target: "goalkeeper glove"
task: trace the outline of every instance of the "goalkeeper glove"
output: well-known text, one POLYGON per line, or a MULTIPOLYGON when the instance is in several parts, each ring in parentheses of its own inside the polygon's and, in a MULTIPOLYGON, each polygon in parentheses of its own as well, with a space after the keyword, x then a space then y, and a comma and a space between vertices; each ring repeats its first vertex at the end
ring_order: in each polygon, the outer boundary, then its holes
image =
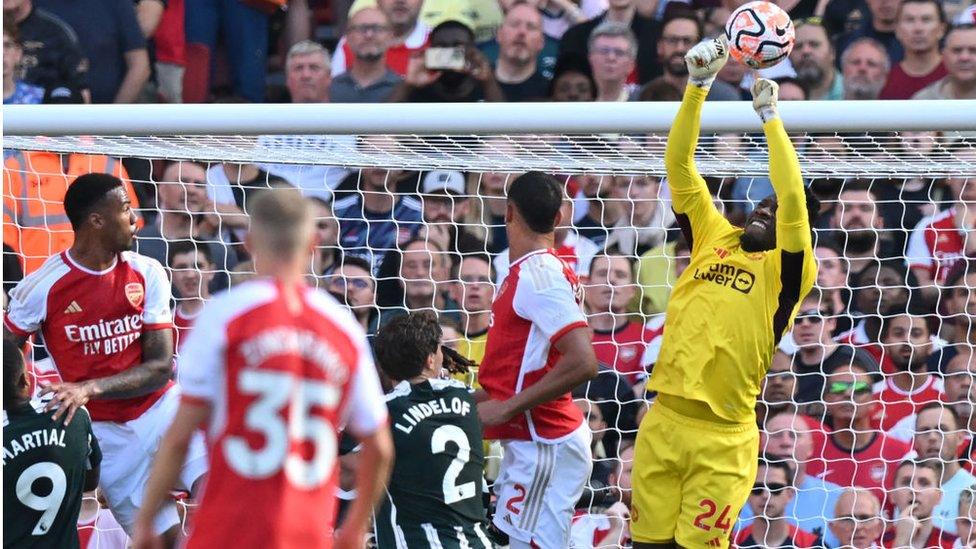
POLYGON ((778 117, 777 105, 778 91, 778 84, 771 80, 761 78, 757 78, 753 85, 751 90, 753 98, 753 107, 764 123, 769 121, 778 117))
POLYGON ((685 54, 685 60, 689 74, 689 82, 700 88, 707 89, 711 86, 717 74, 728 60, 729 46, 726 38, 723 33, 717 38, 699 43, 685 54))

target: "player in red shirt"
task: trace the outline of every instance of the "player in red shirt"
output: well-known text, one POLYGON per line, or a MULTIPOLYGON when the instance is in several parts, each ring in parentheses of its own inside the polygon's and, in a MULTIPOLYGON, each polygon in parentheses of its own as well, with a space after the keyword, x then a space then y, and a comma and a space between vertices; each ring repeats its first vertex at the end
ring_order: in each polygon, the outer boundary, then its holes
POLYGON ((275 549, 333 547, 333 522, 336 510, 337 454, 339 429, 347 428, 361 443, 356 476, 357 497, 346 513, 343 527, 335 536, 335 547, 362 547, 368 520, 388 477, 392 448, 385 404, 364 332, 352 316, 330 296, 307 286, 303 277, 313 249, 311 216, 307 203, 296 190, 275 189, 258 195, 249 205, 251 219, 246 244, 253 257, 258 277, 214 298, 205 306, 198 322, 208 329, 192 331, 178 364, 185 391, 177 415, 160 445, 136 528, 135 547, 153 547, 152 513, 166 498, 193 433, 206 425, 210 450, 210 472, 186 547, 263 547, 275 549))
POLYGON ((881 339, 887 356, 897 370, 874 385, 874 400, 878 402, 872 422, 873 428, 879 428, 891 437, 910 443, 915 432, 915 413, 928 403, 941 401, 944 393, 943 381, 937 376, 927 372, 927 361, 932 353, 933 347, 929 330, 924 317, 904 313, 883 319, 881 339))
POLYGON ((174 310, 174 346, 178 354, 205 303, 211 296, 209 286, 216 273, 215 266, 209 246, 187 241, 177 241, 169 245, 168 256, 168 264, 177 298, 174 310))
POLYGON ((953 549, 956 536, 941 530, 933 524, 933 511, 940 501, 942 496, 940 489, 941 466, 937 460, 926 460, 918 461, 910 460, 901 463, 896 470, 894 484, 890 497, 895 506, 893 526, 883 539, 884 548, 907 547, 926 549, 953 549))
POLYGON ((604 253, 595 256, 590 265, 589 278, 584 299, 588 314, 588 322, 594 333, 593 338, 594 350, 598 361, 625 375, 633 385, 647 376, 644 367, 648 344, 663 332, 663 326, 651 330, 639 322, 632 321, 628 310, 637 290, 635 285, 631 259, 621 254, 604 253))
MULTIPOLYGON (((48 385, 41 393, 52 395, 47 408, 69 423, 77 409, 86 404, 104 455, 100 485, 116 519, 130 533, 141 502, 151 458, 176 410, 179 395, 172 381, 173 350, 170 285, 159 262, 130 251, 137 223, 122 181, 108 174, 93 173, 80 176, 68 189, 63 204, 74 233, 74 242, 68 250, 47 259, 43 266, 21 281, 13 291, 4 324, 6 336, 22 346, 30 335, 39 331, 63 381, 48 385)), ((170 486, 195 492, 196 484, 206 469, 206 455, 202 436, 195 437, 184 459, 173 464, 180 478, 170 486)), ((170 502, 156 515, 155 529, 175 542, 179 521, 175 506, 170 502)))
POLYGON ((491 530, 497 537, 508 537, 512 549, 567 547, 573 510, 592 469, 591 435, 580 411, 572 402, 570 390, 597 375, 597 364, 589 331, 581 307, 582 291, 575 272, 553 253, 554 227, 564 220, 560 212, 564 189, 553 177, 537 172, 529 172, 515 179, 509 187, 505 220, 513 261, 492 306, 492 321, 478 378, 483 388, 476 396, 486 439, 500 439, 505 454, 494 487, 497 502, 491 530))
POLYGON ((865 368, 858 364, 840 367, 828 374, 825 382, 826 424, 832 430, 821 441, 819 447, 815 447, 807 467, 808 474, 834 483, 842 487, 856 486, 871 489, 880 502, 885 503, 885 489, 891 485, 895 467, 911 450, 910 444, 894 439, 870 426, 875 406, 871 386, 871 377, 865 368))

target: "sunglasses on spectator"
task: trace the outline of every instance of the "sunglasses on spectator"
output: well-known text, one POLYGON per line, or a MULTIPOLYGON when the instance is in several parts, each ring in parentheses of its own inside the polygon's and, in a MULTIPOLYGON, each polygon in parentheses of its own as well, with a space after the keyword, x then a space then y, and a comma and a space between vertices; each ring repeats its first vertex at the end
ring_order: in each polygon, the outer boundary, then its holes
POLYGON ((767 491, 773 495, 777 495, 785 491, 788 487, 788 485, 780 483, 771 483, 763 485, 754 485, 751 491, 752 495, 761 495, 767 491))
POLYGON ((329 280, 329 284, 334 285, 340 285, 350 287, 354 289, 360 290, 369 289, 369 284, 367 280, 362 278, 351 278, 333 277, 329 280))
POLYGON ((826 313, 818 309, 810 309, 808 310, 800 311, 795 318, 794 323, 796 324, 804 322, 810 322, 814 324, 821 324, 826 313))
POLYGON ((859 381, 855 382, 834 382, 829 385, 828 392, 835 395, 843 394, 852 389, 855 395, 859 395, 871 392, 871 388, 870 383, 863 381, 859 381))

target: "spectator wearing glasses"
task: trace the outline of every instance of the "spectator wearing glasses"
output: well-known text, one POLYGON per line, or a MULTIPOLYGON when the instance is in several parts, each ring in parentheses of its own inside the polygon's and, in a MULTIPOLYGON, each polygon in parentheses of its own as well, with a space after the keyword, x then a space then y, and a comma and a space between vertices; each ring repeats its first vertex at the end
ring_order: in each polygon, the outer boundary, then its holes
POLYGON ((878 404, 871 425, 882 430, 891 437, 907 442, 911 441, 915 428, 915 412, 927 404, 943 400, 944 386, 941 377, 929 373, 928 361, 933 352, 933 342, 925 317, 903 313, 883 318, 881 341, 886 357, 896 369, 874 386, 874 396, 878 404))
POLYGON ((957 534, 956 514, 959 508, 962 493, 976 482, 976 478, 969 472, 962 468, 957 452, 963 437, 962 424, 954 408, 946 403, 934 402, 923 407, 916 416, 914 447, 919 459, 940 461, 942 466, 938 485, 943 497, 932 513, 932 520, 936 527, 953 535, 957 534))
POLYGON ((827 436, 815 446, 807 471, 809 475, 817 476, 843 487, 856 486, 871 489, 880 501, 885 502, 886 489, 892 485, 895 467, 910 451, 909 444, 890 437, 871 426, 875 404, 872 398, 872 381, 867 369, 856 361, 849 366, 843 366, 827 374, 825 395, 826 411, 825 425, 831 429, 827 436))
POLYGON ((954 26, 945 36, 945 43, 943 49, 943 60, 947 73, 945 77, 931 84, 914 95, 912 99, 976 99, 976 27, 972 24, 954 26))
MULTIPOLYGON (((657 58, 662 68, 663 73, 660 79, 679 90, 684 90, 687 84, 688 72, 684 57, 693 46, 702 40, 703 34, 702 25, 694 13, 685 11, 676 13, 668 17, 663 24, 661 35, 657 42, 656 48, 657 58)), ((731 85, 720 79, 716 79, 713 83, 705 100, 721 100, 736 101, 741 99, 739 92, 731 85)), ((657 85, 657 78, 644 86, 657 85)))
POLYGON ((789 58, 796 73, 796 80, 804 86, 808 92, 810 100, 839 100, 843 98, 843 77, 835 66, 836 52, 825 27, 817 16, 795 22, 795 43, 789 58))
MULTIPOLYGON (((857 353, 862 364, 871 364, 873 360, 851 346, 838 344, 833 338, 833 332, 836 326, 836 318, 818 291, 815 289, 802 300, 798 314, 795 318, 791 336, 798 349, 797 353, 793 356, 793 369, 797 377, 796 402, 802 404, 821 403, 824 397, 824 373, 850 364, 857 353)), ((871 373, 876 374, 881 372, 875 365, 871 373)))
POLYGON ((346 42, 351 58, 351 63, 347 70, 336 75, 332 79, 330 90, 331 100, 335 103, 373 103, 386 102, 402 78, 387 66, 387 51, 392 39, 391 27, 386 16, 380 9, 373 7, 365 7, 353 13, 348 22, 346 42))
POLYGON ((881 504, 874 492, 863 488, 850 487, 844 490, 838 499, 835 508, 835 516, 830 522, 830 531, 838 540, 837 544, 827 545, 831 547, 857 549, 880 549, 879 543, 884 527, 884 523, 881 517, 881 504))
MULTIPOLYGON (((738 531, 734 538, 734 543, 737 548, 745 549, 775 547, 812 547, 817 537, 801 529, 787 519, 786 508, 795 496, 794 485, 794 470, 787 462, 768 456, 759 459, 756 481, 747 500, 747 504, 755 517, 751 524, 738 531)), ((721 527, 718 522, 715 527, 721 527)))
POLYGON ((903 0, 899 7, 895 33, 896 37, 904 48, 905 56, 902 61, 893 65, 884 87, 880 93, 880 99, 909 99, 917 92, 947 75, 940 51, 940 42, 947 29, 947 24, 945 12, 939 0, 903 0))
POLYGON ((607 10, 601 15, 576 25, 566 31, 560 42, 559 57, 573 56, 585 58, 588 54, 591 34, 596 28, 606 22, 616 22, 629 27, 637 41, 636 70, 628 80, 628 83, 645 83, 659 75, 661 68, 656 55, 655 49, 661 30, 660 23, 649 13, 642 13, 639 9, 643 3, 636 0, 607 0, 607 10))
POLYGON ((379 322, 379 315, 376 306, 376 282, 371 273, 369 263, 364 259, 356 257, 344 257, 341 264, 325 277, 325 290, 331 294, 341 303, 345 304, 370 338, 377 333, 379 322))
POLYGON ((588 51, 590 64, 597 87, 597 101, 629 101, 636 89, 626 81, 634 68, 636 60, 636 39, 630 29, 625 24, 609 21, 601 24, 590 35, 588 51))
MULTIPOLYGON (((390 27, 391 36, 388 45, 385 49, 385 61, 389 68, 401 76, 406 74, 410 56, 417 52, 421 52, 427 43, 430 28, 419 20, 422 0, 377 0, 375 3, 379 10, 383 12, 390 27)), ((348 41, 348 37, 343 36, 337 44, 331 63, 333 77, 346 72, 354 62, 355 56, 348 41)), ((349 14, 351 20, 358 12, 358 10, 349 14)), ((358 1, 352 6, 351 11, 357 8, 358 1)))
MULTIPOLYGON (((793 410, 786 409, 766 418, 760 433, 760 453, 787 463, 795 473, 792 484, 795 494, 785 507, 784 515, 788 521, 803 530, 822 537, 830 547, 835 545, 837 540, 827 526, 833 515, 836 502, 842 490, 838 485, 808 474, 807 467, 815 445, 819 446, 824 436, 822 428, 816 421, 793 410)), ((740 514, 739 521, 740 527, 748 525, 757 514, 747 505, 740 514)))
POLYGON ((933 511, 940 501, 942 494, 939 489, 939 480, 942 470, 941 464, 935 460, 908 460, 901 463, 896 470, 893 489, 889 495, 894 506, 894 525, 884 537, 884 546, 889 547, 918 547, 942 549, 952 549, 956 536, 943 531, 934 524, 933 511))
MULTIPOLYGON (((488 329, 491 319, 491 306, 494 295, 494 289, 490 256, 481 253, 463 255, 458 262, 453 265, 450 278, 453 283, 450 290, 452 299, 460 305, 461 313, 461 338, 458 344, 458 353, 476 363, 480 363, 484 355, 488 329)), ((476 371, 473 380, 476 384, 476 371)))

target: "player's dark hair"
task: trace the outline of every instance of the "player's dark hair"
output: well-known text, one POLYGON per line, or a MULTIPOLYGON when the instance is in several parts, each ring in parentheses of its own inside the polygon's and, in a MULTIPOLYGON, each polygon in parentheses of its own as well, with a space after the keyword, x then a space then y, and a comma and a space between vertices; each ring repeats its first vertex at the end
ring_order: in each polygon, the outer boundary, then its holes
POLYGON ((169 248, 167 254, 167 264, 172 265, 174 258, 178 255, 186 254, 195 252, 202 256, 211 264, 215 263, 212 252, 209 245, 201 244, 188 240, 178 240, 168 242, 169 248))
POLYGON ((25 370, 25 365, 23 356, 21 351, 13 341, 6 338, 3 339, 3 377, 4 381, 3 392, 3 403, 4 409, 22 400, 23 396, 21 392, 20 382, 25 370))
MULTIPOLYGON (((571 73, 576 73, 586 77, 595 95, 597 88, 588 60, 581 55, 570 53, 559 55, 553 72, 553 78, 550 80, 548 93, 547 97, 551 98, 554 94, 556 84, 563 75, 571 73)), ((590 100, 596 99, 592 97, 590 100)))
POLYGON ((437 25, 431 30, 430 35, 432 38, 437 33, 443 32, 444 30, 458 29, 462 30, 469 35, 472 42, 473 43, 476 37, 474 31, 467 25, 459 21, 451 20, 447 20, 437 25))
POLYGON ((65 211, 73 230, 79 230, 83 225, 89 214, 97 208, 109 193, 116 188, 123 186, 123 182, 118 178, 108 173, 89 173, 80 176, 71 184, 67 191, 63 202, 65 211))
POLYGON ((372 268, 370 262, 364 258, 355 256, 346 255, 342 257, 340 264, 342 266, 350 266, 359 268, 371 274, 372 272, 372 268))
POLYGON ((918 317, 922 318, 926 327, 930 334, 933 332, 931 323, 929 317, 934 316, 937 321, 938 317, 934 315, 924 314, 916 314, 908 311, 887 315, 882 315, 881 322, 879 341, 884 341, 887 337, 891 327, 897 319, 904 317, 909 317, 911 318, 918 317))
POLYGON ((795 476, 795 470, 788 461, 781 457, 765 454, 759 458, 759 464, 767 466, 767 468, 775 468, 783 471, 786 479, 786 484, 790 486, 794 486, 795 476))
POLYGON ((537 171, 530 171, 514 179, 508 190, 507 199, 513 203, 528 227, 536 233, 545 234, 552 232, 555 227, 556 217, 561 206, 564 196, 563 188, 554 177, 537 171))
POLYGON ((877 201, 878 197, 877 192, 871 180, 863 179, 846 180, 841 187, 838 196, 846 192, 868 192, 871 196, 872 200, 877 201))
POLYGON ((394 380, 400 381, 412 378, 422 374, 429 356, 436 353, 441 341, 442 331, 436 315, 431 311, 420 311, 397 317, 390 321, 378 331, 374 344, 374 350, 381 369, 394 380))
POLYGON ((968 291, 963 282, 964 277, 972 273, 976 273, 976 260, 965 258, 956 262, 950 270, 942 287, 944 291, 949 291, 951 296, 953 291, 959 290, 964 292, 968 291))

